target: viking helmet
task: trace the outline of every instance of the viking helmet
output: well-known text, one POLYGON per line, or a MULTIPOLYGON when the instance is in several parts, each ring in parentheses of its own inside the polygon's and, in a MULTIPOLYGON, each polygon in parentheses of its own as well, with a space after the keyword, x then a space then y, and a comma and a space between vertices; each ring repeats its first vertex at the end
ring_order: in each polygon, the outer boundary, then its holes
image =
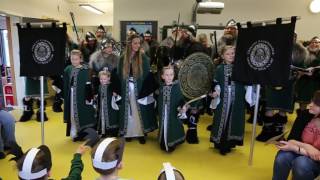
POLYGON ((127 32, 127 36, 128 34, 129 36, 135 34, 137 34, 137 30, 135 28, 131 27, 127 32))
POLYGON ((150 31, 148 30, 143 34, 145 38, 146 37, 151 37, 152 35, 150 31))
POLYGON ((97 29, 97 32, 100 32, 105 33, 106 32, 104 27, 102 26, 104 25, 99 25, 97 29))
POLYGON ((85 36, 86 41, 96 40, 96 39, 95 35, 91 32, 87 32, 85 36))
POLYGON ((188 34, 194 36, 192 37, 196 37, 196 27, 193 25, 189 25, 187 28, 187 32, 188 34))
POLYGON ((237 29, 236 21, 234 19, 230 19, 232 20, 229 20, 226 24, 225 28, 233 28, 237 29))
POLYGON ((102 50, 108 47, 113 47, 114 43, 111 39, 103 39, 101 42, 101 50, 102 50))

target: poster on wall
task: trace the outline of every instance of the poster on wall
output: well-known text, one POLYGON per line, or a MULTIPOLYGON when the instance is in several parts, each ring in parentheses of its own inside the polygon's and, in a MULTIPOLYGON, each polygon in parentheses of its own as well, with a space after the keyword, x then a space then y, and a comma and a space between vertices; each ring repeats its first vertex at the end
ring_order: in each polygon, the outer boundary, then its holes
POLYGON ((153 38, 153 39, 157 39, 157 35, 158 23, 157 21, 120 21, 120 28, 121 32, 120 39, 121 37, 121 42, 125 42, 127 38, 127 33, 129 30, 133 30, 137 32, 140 35, 142 35, 148 31, 150 32, 153 38))

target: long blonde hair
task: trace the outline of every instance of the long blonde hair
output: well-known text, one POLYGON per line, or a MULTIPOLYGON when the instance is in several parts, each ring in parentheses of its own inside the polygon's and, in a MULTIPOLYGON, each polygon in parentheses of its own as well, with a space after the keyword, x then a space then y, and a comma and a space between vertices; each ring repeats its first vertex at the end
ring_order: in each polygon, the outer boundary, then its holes
MULTIPOLYGON (((138 35, 132 35, 128 37, 127 45, 125 51, 124 57, 123 68, 123 77, 127 77, 129 73, 130 69, 130 65, 132 49, 132 43, 133 39, 140 38, 138 35)), ((139 50, 137 51, 133 57, 132 62, 132 67, 133 75, 136 79, 137 78, 141 76, 143 71, 142 68, 143 61, 142 58, 142 54, 139 47, 139 50)))

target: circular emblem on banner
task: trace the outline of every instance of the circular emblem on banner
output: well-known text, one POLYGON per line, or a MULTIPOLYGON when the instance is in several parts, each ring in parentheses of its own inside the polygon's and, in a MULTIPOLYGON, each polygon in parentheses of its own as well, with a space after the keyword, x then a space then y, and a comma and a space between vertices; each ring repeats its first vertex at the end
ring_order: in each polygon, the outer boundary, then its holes
POLYGON ((256 41, 252 44, 247 52, 247 60, 250 67, 255 70, 261 71, 265 70, 269 68, 273 62, 274 50, 273 46, 267 41, 261 40, 257 40, 259 41, 256 41))
POLYGON ((35 42, 32 47, 32 52, 34 61, 39 64, 46 64, 50 62, 53 58, 54 49, 52 43, 49 42, 49 41, 42 39, 40 39, 35 42))

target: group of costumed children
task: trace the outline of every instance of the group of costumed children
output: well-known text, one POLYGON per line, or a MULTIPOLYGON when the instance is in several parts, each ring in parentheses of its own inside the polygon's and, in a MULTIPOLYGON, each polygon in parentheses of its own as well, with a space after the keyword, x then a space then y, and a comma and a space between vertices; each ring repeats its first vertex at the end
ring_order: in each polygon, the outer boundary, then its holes
MULTIPOLYGON (((183 96, 178 80, 175 80, 175 73, 174 69, 171 65, 163 67, 160 75, 153 75, 150 71, 150 65, 148 57, 140 51, 140 37, 134 36, 129 38, 128 44, 124 53, 121 57, 117 68, 113 68, 111 73, 107 66, 98 73, 100 84, 96 93, 88 93, 92 87, 89 75, 89 67, 82 63, 82 55, 80 50, 73 50, 71 53, 71 65, 65 68, 64 77, 65 100, 64 107, 64 119, 67 124, 67 135, 70 135, 74 141, 83 139, 83 131, 88 128, 94 128, 104 137, 116 136, 125 137, 127 141, 137 138, 142 145, 146 142, 146 134, 158 128, 158 138, 161 149, 168 152, 172 152, 178 144, 182 143, 186 140, 190 143, 199 143, 196 130, 196 125, 199 117, 199 113, 192 113, 192 105, 185 104, 187 99, 183 96), (188 120, 188 128, 186 137, 183 125, 184 119, 194 119, 195 123, 188 120), (156 106, 159 119, 159 124, 156 120, 156 106), (159 78, 163 79, 158 84, 155 79, 159 78)), ((236 49, 232 46, 225 46, 221 52, 224 62, 218 66, 215 76, 213 90, 207 95, 212 97, 212 101, 210 107, 215 110, 215 116, 211 133, 210 141, 214 143, 214 147, 220 150, 220 153, 224 155, 237 145, 242 145, 244 136, 245 100, 245 96, 246 90, 250 89, 239 83, 231 80, 232 65, 236 49)))

